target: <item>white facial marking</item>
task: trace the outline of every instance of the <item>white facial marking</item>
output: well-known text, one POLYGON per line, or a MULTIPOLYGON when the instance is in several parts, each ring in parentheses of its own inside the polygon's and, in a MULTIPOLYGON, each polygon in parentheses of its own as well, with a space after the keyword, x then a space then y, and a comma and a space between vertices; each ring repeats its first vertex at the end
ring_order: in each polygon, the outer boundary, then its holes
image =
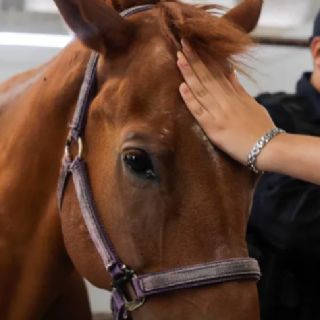
POLYGON ((212 144, 199 125, 195 124, 196 125, 193 125, 192 129, 196 134, 205 144, 207 148, 207 150, 209 154, 212 158, 212 159, 216 159, 215 157, 216 151, 216 147, 212 144))

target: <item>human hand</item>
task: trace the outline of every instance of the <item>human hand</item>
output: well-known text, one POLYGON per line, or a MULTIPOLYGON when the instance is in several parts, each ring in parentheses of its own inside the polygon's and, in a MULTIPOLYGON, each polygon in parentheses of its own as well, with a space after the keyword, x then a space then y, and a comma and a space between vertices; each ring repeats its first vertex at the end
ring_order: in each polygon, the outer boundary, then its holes
POLYGON ((185 82, 180 85, 180 93, 186 105, 200 125, 210 140, 218 147, 243 164, 247 164, 247 157, 250 151, 259 138, 275 126, 266 110, 250 96, 240 84, 237 79, 235 72, 233 70, 229 75, 225 75, 220 72, 211 73, 198 56, 189 45, 182 41, 183 53, 178 51, 178 66, 184 78, 185 82))

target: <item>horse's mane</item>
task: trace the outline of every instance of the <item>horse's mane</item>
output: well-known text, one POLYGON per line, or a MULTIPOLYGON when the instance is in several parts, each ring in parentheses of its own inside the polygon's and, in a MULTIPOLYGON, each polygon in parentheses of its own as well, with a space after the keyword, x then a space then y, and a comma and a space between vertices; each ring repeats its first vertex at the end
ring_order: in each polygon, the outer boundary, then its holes
POLYGON ((165 36, 179 48, 181 38, 187 39, 191 45, 204 54, 210 56, 210 58, 219 63, 222 63, 227 60, 233 60, 234 56, 246 52, 252 43, 250 37, 238 27, 226 19, 221 18, 217 13, 222 10, 221 6, 210 5, 210 6, 205 5, 197 7, 179 2, 173 2, 161 1, 158 5, 161 11, 160 20, 161 27, 165 36), (215 12, 207 12, 208 8, 215 12))

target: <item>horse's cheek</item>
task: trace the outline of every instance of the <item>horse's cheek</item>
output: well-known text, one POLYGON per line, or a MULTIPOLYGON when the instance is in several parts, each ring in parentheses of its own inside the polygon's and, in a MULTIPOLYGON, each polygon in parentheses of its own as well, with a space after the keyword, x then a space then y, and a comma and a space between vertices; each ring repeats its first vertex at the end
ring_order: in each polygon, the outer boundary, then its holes
POLYGON ((93 244, 82 218, 79 207, 73 194, 69 198, 66 196, 61 214, 62 230, 66 249, 75 267, 80 274, 94 285, 101 288, 109 289, 111 281, 111 279, 104 268, 101 260, 93 244))

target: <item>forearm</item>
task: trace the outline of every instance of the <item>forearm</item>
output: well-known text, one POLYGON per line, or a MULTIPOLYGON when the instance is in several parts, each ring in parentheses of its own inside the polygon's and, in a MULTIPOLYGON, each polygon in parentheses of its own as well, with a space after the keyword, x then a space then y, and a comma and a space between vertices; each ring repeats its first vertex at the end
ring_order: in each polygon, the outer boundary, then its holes
POLYGON ((280 173, 292 176, 293 177, 320 185, 320 138, 308 136, 288 134, 281 134, 272 140, 264 149, 258 158, 257 162, 257 166, 260 170, 280 173))

